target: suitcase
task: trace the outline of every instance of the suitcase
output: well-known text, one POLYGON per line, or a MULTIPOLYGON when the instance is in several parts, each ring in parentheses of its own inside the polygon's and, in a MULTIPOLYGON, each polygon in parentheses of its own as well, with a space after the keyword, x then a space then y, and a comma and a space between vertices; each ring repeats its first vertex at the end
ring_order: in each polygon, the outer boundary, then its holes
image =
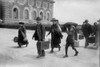
POLYGON ((49 49, 49 43, 51 42, 47 41, 40 41, 36 44, 39 44, 41 49, 45 50, 48 49, 49 49))
POLYGON ((77 47, 79 47, 79 41, 75 40, 74 42, 74 46, 77 47))
POLYGON ((80 34, 79 37, 79 39, 84 39, 84 35, 80 34))

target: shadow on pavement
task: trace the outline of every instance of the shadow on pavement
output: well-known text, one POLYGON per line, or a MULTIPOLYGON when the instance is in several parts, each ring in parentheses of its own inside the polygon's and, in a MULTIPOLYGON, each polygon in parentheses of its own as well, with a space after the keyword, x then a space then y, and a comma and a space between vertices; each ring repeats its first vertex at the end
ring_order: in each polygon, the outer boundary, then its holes
POLYGON ((14 59, 11 57, 12 56, 0 54, 0 64, 5 64, 9 61, 14 59))
POLYGON ((13 46, 10 48, 26 48, 23 46, 21 47, 17 46, 13 46))
POLYGON ((99 48, 95 47, 87 47, 87 49, 93 49, 97 50, 99 48))
POLYGON ((40 59, 38 60, 45 58, 43 57, 37 58, 37 55, 31 55, 33 54, 29 55, 30 54, 23 56, 31 59, 36 59, 34 60, 40 59))

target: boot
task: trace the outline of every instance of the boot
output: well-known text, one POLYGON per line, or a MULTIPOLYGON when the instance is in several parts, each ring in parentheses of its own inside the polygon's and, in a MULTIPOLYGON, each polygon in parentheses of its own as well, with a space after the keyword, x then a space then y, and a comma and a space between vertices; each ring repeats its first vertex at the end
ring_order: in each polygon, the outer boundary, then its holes
POLYGON ((59 47, 58 46, 59 52, 61 47, 60 46, 59 47))
POLYGON ((55 51, 51 50, 50 53, 53 53, 55 51))
POLYGON ((64 58, 69 57, 67 56, 69 55, 65 55, 65 56, 62 57, 64 58))
POLYGON ((18 46, 19 44, 19 48, 21 48, 21 44, 19 42, 18 46))
POLYGON ((79 52, 77 51, 74 56, 77 56, 79 52))
POLYGON ((45 56, 45 52, 46 51, 42 50, 42 56, 45 56))
POLYGON ((55 52, 53 50, 53 47, 50 52, 51 53, 55 52))
POLYGON ((36 57, 39 58, 43 56, 39 55, 36 57))

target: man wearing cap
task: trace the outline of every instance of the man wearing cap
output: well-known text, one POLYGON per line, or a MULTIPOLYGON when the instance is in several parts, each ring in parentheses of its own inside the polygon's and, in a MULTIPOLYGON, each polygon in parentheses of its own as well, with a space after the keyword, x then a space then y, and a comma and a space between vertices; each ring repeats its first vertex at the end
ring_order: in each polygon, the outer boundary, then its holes
POLYGON ((88 20, 86 20, 83 22, 82 29, 83 34, 85 37, 85 49, 89 44, 88 40, 89 41, 88 39, 90 35, 92 32, 92 28, 90 24, 89 25, 88 20))
POLYGON ((28 44, 28 40, 26 40, 26 30, 23 22, 19 22, 20 28, 19 26, 18 35, 18 44, 20 48, 22 44, 23 45, 26 44, 26 48, 28 44))
POLYGON ((40 46, 39 41, 44 41, 45 37, 45 29, 43 25, 41 23, 41 18, 39 17, 36 18, 37 24, 36 29, 34 34, 32 38, 33 40, 33 38, 38 41, 37 44, 37 48, 38 54, 37 58, 44 56, 45 56, 45 52, 42 48, 41 50, 41 44, 40 46))

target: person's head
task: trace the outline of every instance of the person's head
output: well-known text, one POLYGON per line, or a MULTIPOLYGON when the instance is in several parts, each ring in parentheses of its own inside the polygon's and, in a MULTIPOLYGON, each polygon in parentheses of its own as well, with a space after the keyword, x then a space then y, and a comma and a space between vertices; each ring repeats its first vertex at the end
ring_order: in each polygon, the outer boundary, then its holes
POLYGON ((23 22, 19 22, 19 25, 22 26, 25 24, 23 22))
POLYGON ((41 18, 39 17, 36 18, 37 23, 41 23, 41 18))
POLYGON ((59 24, 59 20, 56 20, 56 24, 59 24))
POLYGON ((69 30, 71 28, 71 24, 68 24, 67 27, 69 30))
POLYGON ((56 19, 54 18, 52 18, 51 22, 54 24, 56 24, 56 19))
POLYGON ((88 22, 87 18, 83 23, 83 24, 87 24, 88 22))

